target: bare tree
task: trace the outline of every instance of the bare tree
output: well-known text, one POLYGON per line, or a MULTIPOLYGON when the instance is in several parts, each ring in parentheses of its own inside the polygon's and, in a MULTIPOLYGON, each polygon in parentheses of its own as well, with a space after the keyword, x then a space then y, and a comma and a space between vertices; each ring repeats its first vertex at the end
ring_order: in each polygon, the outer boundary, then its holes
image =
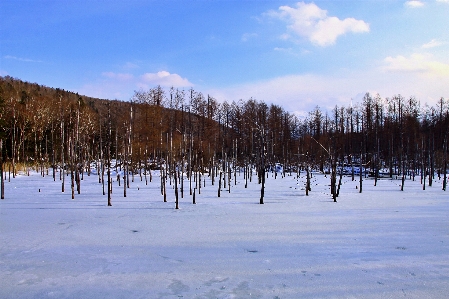
POLYGON ((0 138, 0 189, 1 199, 4 199, 5 197, 4 183, 3 168, 3 140, 4 139, 0 138))
POLYGON ((112 186, 111 173, 111 143, 112 136, 110 108, 110 104, 108 102, 108 123, 107 144, 107 169, 108 185, 107 190, 108 188, 108 206, 112 206, 111 199, 112 186))

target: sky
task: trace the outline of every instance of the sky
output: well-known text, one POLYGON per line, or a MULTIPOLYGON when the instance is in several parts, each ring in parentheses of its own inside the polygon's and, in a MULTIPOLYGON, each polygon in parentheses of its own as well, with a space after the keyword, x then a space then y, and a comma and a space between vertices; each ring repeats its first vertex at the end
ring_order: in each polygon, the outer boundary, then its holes
POLYGON ((219 0, 183 1, 179 0, 149 1, 132 0, 60 1, 4 0, 0 2, 0 76, 8 75, 26 81, 80 93, 88 96, 129 101, 136 90, 147 90, 159 85, 165 88, 193 89, 213 97, 220 102, 254 99, 282 106, 288 112, 305 115, 317 106, 329 110, 336 106, 349 106, 351 102, 360 102, 366 92, 386 98, 399 94, 406 98, 413 96, 422 103, 433 105, 442 97, 449 99, 449 0, 406 1, 402 0, 330 1, 255 1, 219 0))

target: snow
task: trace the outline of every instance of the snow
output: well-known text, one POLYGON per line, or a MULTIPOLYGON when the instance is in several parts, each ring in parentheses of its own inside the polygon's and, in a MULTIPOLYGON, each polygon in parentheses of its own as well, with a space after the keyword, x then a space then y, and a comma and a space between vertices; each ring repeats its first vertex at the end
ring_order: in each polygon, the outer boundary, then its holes
POLYGON ((245 190, 242 173, 236 186, 232 184, 231 193, 224 189, 217 198, 217 187, 206 176, 206 185, 196 197, 197 204, 193 205, 186 180, 184 198, 180 200, 180 210, 175 209, 173 189, 167 185, 168 202, 164 203, 160 191, 160 176, 156 170, 147 186, 137 175, 123 198, 123 186, 113 185, 112 207, 108 207, 97 176, 85 176, 81 184, 81 193, 71 200, 70 179, 66 179, 65 193, 61 193, 61 182, 49 176, 43 178, 35 173, 19 176, 6 183, 5 199, 0 202, 0 298, 379 298, 446 298, 449 291, 449 194, 441 190, 442 182, 436 179, 434 186, 423 191, 419 181, 406 180, 404 191, 400 191, 400 180, 380 179, 374 187, 374 180, 365 179, 362 194, 356 187, 360 183, 344 176, 337 204, 329 196, 329 177, 314 173, 310 195, 305 196, 303 175, 298 181, 294 175, 274 178, 271 174, 266 182, 265 205, 259 205, 260 188, 255 177, 245 190))

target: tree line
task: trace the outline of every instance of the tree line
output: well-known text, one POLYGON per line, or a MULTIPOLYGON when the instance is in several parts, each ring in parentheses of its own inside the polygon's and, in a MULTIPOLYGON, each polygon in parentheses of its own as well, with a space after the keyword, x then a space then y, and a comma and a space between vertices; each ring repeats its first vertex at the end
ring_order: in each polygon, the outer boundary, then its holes
MULTIPOLYGON (((415 97, 405 98, 400 95, 385 98, 367 93, 362 102, 348 107, 336 106, 330 111, 322 111, 318 106, 302 119, 278 106, 254 99, 220 102, 211 96, 191 89, 187 90, 157 86, 148 90, 135 91, 129 102, 91 98, 67 91, 43 86, 6 76, 0 78, 0 158, 2 185, 2 198, 4 198, 4 181, 28 166, 34 166, 43 175, 52 175, 55 181, 58 173, 64 193, 65 177, 69 177, 72 197, 81 192, 80 182, 84 174, 90 175, 93 164, 110 205, 112 182, 111 171, 116 174, 119 184, 122 180, 124 197, 130 181, 136 176, 152 181, 150 169, 161 171, 161 193, 166 201, 165 183, 184 184, 184 174, 189 180, 189 193, 194 196, 201 189, 201 176, 209 175, 218 186, 218 197, 223 189, 230 188, 232 177, 238 171, 252 173, 255 169, 261 188, 260 203, 263 203, 263 194, 266 172, 282 165, 283 176, 287 170, 307 173, 306 194, 310 191, 310 171, 314 169, 331 174, 331 194, 335 201, 339 191, 338 175, 349 169, 353 179, 356 174, 360 176, 360 193, 362 189, 362 173, 368 172, 377 180, 382 175, 401 177, 403 189, 406 177, 413 179, 419 175, 423 186, 431 185, 436 175, 443 177, 443 189, 446 190, 449 116, 449 102, 442 97, 435 106, 422 105, 415 97)), ((180 189, 183 197, 184 185, 180 189)))

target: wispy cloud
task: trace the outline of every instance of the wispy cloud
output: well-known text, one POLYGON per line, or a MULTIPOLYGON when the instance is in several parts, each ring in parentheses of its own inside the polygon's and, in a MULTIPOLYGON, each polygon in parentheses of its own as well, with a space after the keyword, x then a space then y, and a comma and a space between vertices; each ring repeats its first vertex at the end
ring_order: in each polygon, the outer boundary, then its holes
POLYGON ((320 8, 314 3, 297 2, 296 7, 282 6, 276 11, 270 11, 264 14, 270 17, 278 18, 288 23, 288 32, 281 35, 281 39, 293 39, 297 36, 305 37, 315 45, 323 47, 329 46, 335 44, 337 38, 342 35, 349 32, 356 33, 360 33, 369 32, 369 24, 363 21, 352 18, 347 18, 342 20, 337 17, 327 15, 327 11, 320 8))
POLYGON ((103 72, 97 80, 84 85, 80 88, 79 93, 95 97, 109 99, 114 99, 127 100, 132 97, 134 90, 143 89, 148 89, 160 85, 163 87, 171 87, 180 88, 194 86, 188 79, 184 78, 177 74, 172 74, 167 71, 160 71, 155 73, 146 73, 139 75, 134 75, 130 73, 103 72))
POLYGON ((150 86, 160 85, 164 87, 189 87, 194 85, 186 79, 177 74, 172 74, 166 71, 161 71, 156 73, 147 73, 143 74, 140 78, 141 83, 152 85, 150 86))
POLYGON ((269 103, 273 103, 281 106, 286 110, 304 116, 316 106, 329 111, 336 106, 349 106, 352 98, 356 102, 360 102, 366 92, 373 94, 379 93, 383 97, 390 97, 399 93, 405 97, 414 96, 424 103, 426 102, 431 105, 435 104, 439 98, 449 96, 449 65, 435 60, 430 56, 422 55, 412 55, 408 57, 403 56, 387 57, 382 63, 382 67, 374 68, 368 72, 364 70, 341 70, 331 75, 303 74, 282 76, 266 80, 248 83, 221 89, 206 91, 219 100, 233 101, 233 100, 254 98, 269 103))
POLYGON ((274 51, 283 52, 291 53, 293 49, 291 48, 284 48, 280 47, 276 47, 275 46, 274 51))
POLYGON ((389 56, 384 59, 385 65, 382 69, 388 72, 408 72, 419 73, 427 75, 439 77, 440 76, 449 76, 449 64, 433 60, 432 56, 428 55, 415 53, 407 57, 400 55, 393 57, 389 56))
POLYGON ((39 60, 35 60, 27 58, 18 57, 9 55, 7 55, 2 57, 5 59, 15 60, 19 61, 24 62, 35 62, 40 63, 44 61, 39 60))
POLYGON ((406 7, 415 8, 423 7, 424 6, 424 2, 417 0, 412 0, 410 1, 406 1, 404 4, 406 7))
POLYGON ((230 101, 242 98, 243 99, 254 98, 269 104, 272 103, 282 106, 286 111, 293 112, 299 115, 304 116, 317 105, 324 109, 331 109, 336 105, 343 105, 359 92, 367 91, 363 89, 364 84, 362 79, 356 76, 351 78, 343 76, 339 78, 335 78, 328 76, 309 74, 295 75, 283 76, 266 80, 239 85, 224 89, 207 91, 218 99, 230 101))
POLYGON ((449 0, 435 0, 438 2, 444 3, 448 3, 449 5, 449 0))
POLYGON ((257 37, 259 35, 256 33, 246 33, 244 34, 243 34, 241 39, 243 42, 247 42, 249 40, 257 37))
POLYGON ((290 47, 286 48, 282 47, 276 47, 272 49, 274 50, 273 51, 290 55, 295 57, 299 57, 310 54, 312 52, 306 49, 297 49, 290 47))
POLYGON ((442 42, 435 39, 432 39, 431 41, 427 43, 422 45, 422 46, 420 47, 425 49, 437 47, 443 44, 442 42))
POLYGON ((139 67, 140 66, 136 64, 131 62, 128 62, 124 64, 122 68, 125 70, 129 70, 138 69, 139 67))

